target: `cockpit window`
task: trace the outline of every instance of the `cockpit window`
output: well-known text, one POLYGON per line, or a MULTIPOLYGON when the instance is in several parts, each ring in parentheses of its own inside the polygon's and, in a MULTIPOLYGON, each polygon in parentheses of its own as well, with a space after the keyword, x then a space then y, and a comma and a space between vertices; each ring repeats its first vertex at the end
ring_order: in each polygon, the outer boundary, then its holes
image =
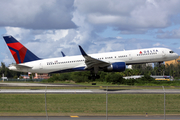
POLYGON ((169 53, 174 53, 174 51, 169 51, 169 53))

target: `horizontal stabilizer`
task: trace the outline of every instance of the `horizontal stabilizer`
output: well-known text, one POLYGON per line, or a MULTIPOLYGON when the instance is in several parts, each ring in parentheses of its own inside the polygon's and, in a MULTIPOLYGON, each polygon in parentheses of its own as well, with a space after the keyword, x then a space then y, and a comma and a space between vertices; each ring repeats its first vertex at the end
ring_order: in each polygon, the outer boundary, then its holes
POLYGON ((12 64, 9 66, 15 66, 17 68, 32 68, 32 67, 24 65, 18 64, 12 64))

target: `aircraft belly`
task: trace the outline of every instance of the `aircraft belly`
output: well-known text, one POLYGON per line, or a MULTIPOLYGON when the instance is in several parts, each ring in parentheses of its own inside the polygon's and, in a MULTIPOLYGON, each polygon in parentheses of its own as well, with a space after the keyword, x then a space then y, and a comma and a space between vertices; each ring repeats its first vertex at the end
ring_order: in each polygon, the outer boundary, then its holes
POLYGON ((140 63, 138 64, 145 63, 150 63, 154 62, 163 61, 163 59, 161 58, 154 57, 150 56, 152 57, 146 56, 144 56, 139 58, 135 57, 134 56, 133 60, 129 60, 125 63, 128 64, 135 64, 140 63))
POLYGON ((83 67, 86 65, 82 64, 66 64, 62 65, 52 65, 46 66, 48 65, 44 66, 43 65, 43 69, 35 69, 30 72, 43 73, 52 73, 56 71, 61 71, 65 70, 74 69, 77 67, 83 67))

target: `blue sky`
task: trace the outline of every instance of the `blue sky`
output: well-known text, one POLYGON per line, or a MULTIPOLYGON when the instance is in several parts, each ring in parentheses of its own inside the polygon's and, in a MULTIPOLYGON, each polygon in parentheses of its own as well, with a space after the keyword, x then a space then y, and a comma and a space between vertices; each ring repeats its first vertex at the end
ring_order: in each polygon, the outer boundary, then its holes
POLYGON ((68 56, 81 54, 77 45, 81 45, 85 50, 88 53, 108 52, 113 51, 136 49, 142 48, 161 47, 170 48, 180 55, 180 0, 67 0, 53 0, 44 2, 44 0, 0 0, 0 32, 1 36, 0 41, 0 61, 5 63, 7 65, 15 62, 2 37, 5 34, 11 35, 24 44, 25 46, 39 57, 42 58, 61 57, 61 50, 68 56))

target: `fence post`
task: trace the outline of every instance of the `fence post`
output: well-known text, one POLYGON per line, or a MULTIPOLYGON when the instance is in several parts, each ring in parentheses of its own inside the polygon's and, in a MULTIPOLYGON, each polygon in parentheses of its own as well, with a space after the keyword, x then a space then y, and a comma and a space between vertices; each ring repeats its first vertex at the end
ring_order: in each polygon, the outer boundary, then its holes
POLYGON ((161 87, 163 87, 164 95, 164 120, 166 120, 166 103, 165 105, 166 101, 166 99, 165 95, 166 97, 164 86, 161 87))
POLYGON ((106 120, 108 120, 108 85, 106 88, 106 120))
POLYGON ((4 83, 4 72, 2 75, 3 81, 4 83))
POLYGON ((47 87, 46 85, 45 94, 45 106, 46 116, 47 120, 49 120, 48 116, 47 109, 46 96, 47 87))

